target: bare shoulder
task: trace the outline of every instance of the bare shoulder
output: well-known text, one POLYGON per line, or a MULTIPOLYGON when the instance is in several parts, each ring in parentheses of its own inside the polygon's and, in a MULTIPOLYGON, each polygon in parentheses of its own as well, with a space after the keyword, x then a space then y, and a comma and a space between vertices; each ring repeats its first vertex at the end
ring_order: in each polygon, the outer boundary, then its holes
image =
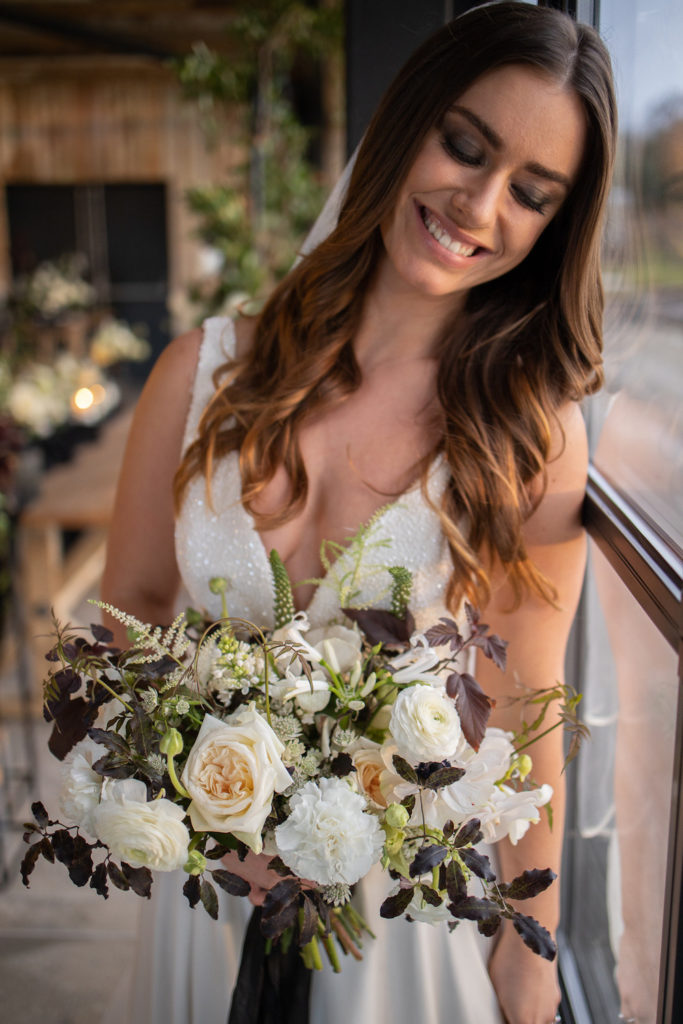
POLYGON ((537 494, 540 498, 537 507, 525 526, 525 537, 528 546, 555 544, 576 536, 580 530, 581 512, 586 485, 588 462, 588 448, 585 424, 580 407, 577 402, 568 402, 556 412, 552 425, 551 449, 545 480, 537 480, 537 494))
POLYGON ((257 322, 257 318, 252 316, 243 316, 235 319, 236 355, 239 360, 248 355, 252 348, 254 343, 257 322))

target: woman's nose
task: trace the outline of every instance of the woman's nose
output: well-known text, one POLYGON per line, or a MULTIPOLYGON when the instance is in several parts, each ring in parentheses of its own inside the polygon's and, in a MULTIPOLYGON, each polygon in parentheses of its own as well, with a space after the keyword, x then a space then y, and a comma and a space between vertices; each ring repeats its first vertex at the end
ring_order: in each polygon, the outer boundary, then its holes
POLYGON ((462 187, 454 189, 452 200, 454 206, 467 220, 467 224, 462 226, 472 229, 480 229, 492 226, 498 214, 504 193, 505 185, 501 177, 494 174, 480 174, 473 178, 462 187))

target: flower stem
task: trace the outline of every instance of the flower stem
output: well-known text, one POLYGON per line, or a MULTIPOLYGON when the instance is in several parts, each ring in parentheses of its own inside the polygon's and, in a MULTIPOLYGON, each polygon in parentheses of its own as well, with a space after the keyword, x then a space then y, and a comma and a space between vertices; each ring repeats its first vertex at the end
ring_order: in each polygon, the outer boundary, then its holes
POLYGON ((169 754, 167 756, 167 770, 172 783, 177 792, 184 798, 191 799, 189 792, 182 785, 179 780, 176 773, 173 756, 169 754))

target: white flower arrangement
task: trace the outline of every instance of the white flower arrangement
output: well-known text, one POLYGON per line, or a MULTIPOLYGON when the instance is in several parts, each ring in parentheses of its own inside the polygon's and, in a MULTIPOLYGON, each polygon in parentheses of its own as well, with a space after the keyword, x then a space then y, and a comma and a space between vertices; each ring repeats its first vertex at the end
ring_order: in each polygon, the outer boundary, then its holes
MULTIPOLYGON (((103 606, 134 633, 133 646, 125 652, 113 647, 109 631, 94 625, 92 641, 60 629, 51 658, 56 666, 45 683, 46 714, 55 720, 50 749, 66 761, 61 806, 65 822, 51 821, 42 805, 35 804, 22 871, 26 884, 39 856, 56 850, 77 885, 87 881, 104 896, 109 882, 148 896, 154 871, 184 867, 188 877, 183 890, 192 906, 200 902, 217 917, 216 886, 246 896, 250 884, 230 871, 208 867, 231 850, 269 852, 271 867, 284 877, 265 897, 262 928, 273 942, 295 932, 306 965, 318 965, 318 940, 339 970, 333 933, 345 950, 364 925, 349 900, 351 887, 379 861, 389 877, 381 915, 445 921, 453 928, 462 917, 477 920, 483 934, 493 935, 504 918, 512 919, 525 942, 548 959, 556 949, 548 933, 509 902, 542 892, 555 878, 550 870, 524 872, 509 885, 496 880, 478 842, 519 841, 553 792, 530 781, 529 731, 540 728, 551 700, 562 700, 562 719, 581 732, 572 715, 579 698, 566 687, 554 687, 530 698, 539 708, 534 722, 516 737, 487 725, 491 703, 471 676, 458 672, 458 656, 472 645, 503 667, 506 647, 468 606, 469 634, 447 617, 417 636, 408 609, 409 573, 391 567, 392 612, 342 607, 343 621, 311 631, 304 614, 294 612, 291 588, 280 559, 272 553, 277 629, 266 634, 253 624, 226 617, 212 624, 196 613, 181 616, 167 629, 153 628, 110 606, 103 606), (105 729, 93 726, 107 708, 105 729), (106 852, 98 866, 91 859, 99 849, 106 852)), ((224 595, 227 583, 216 578, 210 587, 224 595)))
POLYGON ((113 319, 109 319, 100 324, 90 341, 89 352, 91 360, 99 367, 106 368, 120 362, 129 361, 144 361, 149 357, 151 350, 150 344, 146 339, 135 333, 126 322, 113 319))

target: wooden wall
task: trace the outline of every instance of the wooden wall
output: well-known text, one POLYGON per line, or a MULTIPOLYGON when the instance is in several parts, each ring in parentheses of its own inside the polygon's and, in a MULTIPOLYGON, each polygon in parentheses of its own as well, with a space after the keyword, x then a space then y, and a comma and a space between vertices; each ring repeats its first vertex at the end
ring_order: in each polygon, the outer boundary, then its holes
POLYGON ((4 190, 5 184, 66 184, 144 182, 167 184, 170 288, 169 305, 174 331, 184 329, 190 321, 185 296, 188 283, 200 276, 199 247, 193 239, 194 219, 186 210, 182 195, 190 186, 224 182, 231 169, 245 159, 239 140, 239 111, 228 113, 218 145, 209 151, 195 104, 183 101, 173 73, 154 61, 137 58, 106 57, 90 58, 59 57, 41 61, 12 59, 0 60, 0 297, 7 292, 11 276, 4 190))

